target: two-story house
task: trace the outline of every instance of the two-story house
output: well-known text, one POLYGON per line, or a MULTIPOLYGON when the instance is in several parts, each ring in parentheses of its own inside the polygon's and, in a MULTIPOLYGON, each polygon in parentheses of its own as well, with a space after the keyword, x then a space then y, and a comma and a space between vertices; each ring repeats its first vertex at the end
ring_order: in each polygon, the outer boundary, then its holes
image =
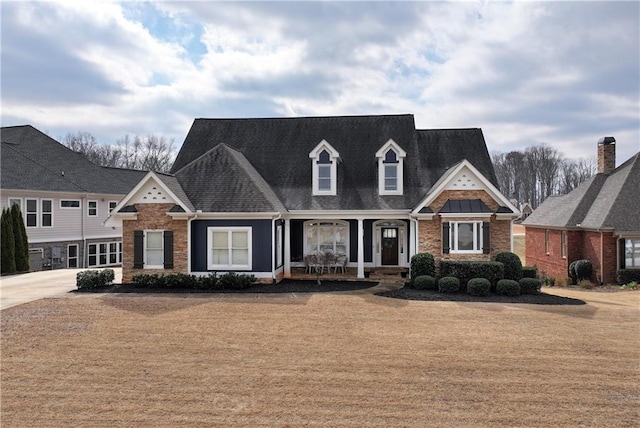
POLYGON ((2 151, 1 156, 1 190, 0 205, 2 209, 15 204, 19 205, 23 214, 29 242, 31 270, 110 266, 122 264, 122 229, 117 226, 104 227, 103 222, 121 199, 146 173, 139 171, 100 167, 92 163, 84 156, 73 151, 31 126, 19 126, 1 127, 0 134, 2 151))
POLYGON ((179 272, 198 274, 233 271, 251 273, 265 281, 277 281, 291 275, 291 269, 302 265, 306 255, 329 250, 346 258, 348 267, 360 279, 367 270, 392 267, 408 268, 411 256, 419 252, 431 252, 437 259, 488 260, 497 253, 511 250, 511 222, 520 213, 498 190, 492 165, 481 129, 416 130, 413 115, 386 115, 255 119, 195 119, 170 174, 148 173, 123 199, 114 210, 107 224, 123 224, 123 271, 125 283, 136 273, 179 272))

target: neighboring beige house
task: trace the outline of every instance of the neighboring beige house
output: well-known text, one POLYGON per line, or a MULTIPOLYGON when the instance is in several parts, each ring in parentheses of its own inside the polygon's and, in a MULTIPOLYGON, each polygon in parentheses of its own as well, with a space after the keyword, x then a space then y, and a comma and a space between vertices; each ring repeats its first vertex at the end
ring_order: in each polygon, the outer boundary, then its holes
POLYGON ((20 126, 2 127, 0 131, 1 145, 1 190, 0 205, 2 209, 15 204, 19 205, 23 214, 29 242, 31 270, 110 266, 122 264, 122 230, 118 227, 104 227, 103 222, 124 195, 144 176, 146 172, 101 167, 92 163, 84 156, 73 151, 31 126, 20 126))

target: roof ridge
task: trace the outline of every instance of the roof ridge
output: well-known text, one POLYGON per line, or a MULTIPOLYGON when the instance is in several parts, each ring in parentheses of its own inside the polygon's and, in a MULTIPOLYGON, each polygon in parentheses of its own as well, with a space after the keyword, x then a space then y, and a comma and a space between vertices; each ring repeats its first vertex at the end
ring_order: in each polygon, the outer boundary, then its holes
POLYGON ((202 117, 193 119, 194 121, 205 120, 218 120, 239 121, 262 120, 294 120, 317 119, 333 119, 356 118, 372 118, 395 117, 414 117, 413 113, 397 113, 395 114, 381 114, 359 115, 339 115, 317 116, 282 116, 278 117, 274 116, 257 117, 227 118, 222 117, 214 118, 202 117))
POLYGON ((596 174, 581 198, 568 220, 568 225, 574 225, 582 223, 596 199, 606 181, 607 176, 604 174, 596 174))
MULTIPOLYGON (((616 168, 608 175, 607 179, 612 176, 623 173, 622 171, 628 167, 627 171, 622 184, 613 202, 612 207, 617 205, 619 199, 623 197, 628 197, 628 195, 623 195, 622 189, 624 188, 627 180, 631 173, 634 168, 640 169, 640 151, 616 168)), ((613 215, 613 210, 610 209, 605 216, 603 221, 603 225, 608 223, 609 218, 613 215)), ((640 174, 640 171, 635 172, 640 174)))

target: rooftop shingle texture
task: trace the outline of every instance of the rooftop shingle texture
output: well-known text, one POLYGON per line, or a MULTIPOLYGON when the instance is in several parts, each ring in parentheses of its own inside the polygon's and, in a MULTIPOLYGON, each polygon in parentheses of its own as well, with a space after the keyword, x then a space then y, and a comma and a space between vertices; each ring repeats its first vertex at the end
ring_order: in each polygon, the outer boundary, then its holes
POLYGON ((101 167, 92 163, 84 156, 71 150, 29 125, 23 126, 1 127, 0 138, 2 143, 1 184, 3 189, 53 191, 124 195, 144 176, 144 172, 101 167))
POLYGON ((185 192, 195 204, 195 208, 207 212, 285 212, 286 209, 269 186, 242 153, 232 149, 224 144, 219 144, 174 174, 185 192))
POLYGON ((157 177, 168 187, 179 200, 184 205, 191 211, 197 210, 185 192, 183 188, 176 177, 168 174, 156 173, 157 177))
MULTIPOLYGON (((242 154, 268 187, 273 191, 277 199, 289 210, 341 210, 410 209, 419 203, 433 183, 452 165, 466 158, 495 185, 496 180, 481 129, 469 129, 416 131, 413 115, 386 115, 382 116, 349 116, 255 119, 195 119, 172 169, 174 173, 182 169, 221 143, 242 154), (393 139, 407 154, 404 160, 404 194, 397 196, 379 196, 378 191, 378 175, 376 153, 389 139, 393 139), (340 153, 337 169, 338 176, 336 196, 312 196, 312 166, 309 154, 323 138, 340 153)), ((211 159, 194 170, 202 176, 215 174, 233 188, 241 188, 247 185, 247 171, 240 175, 236 184, 233 177, 225 177, 224 169, 211 159), (219 167, 224 171, 215 171, 219 167)), ((182 171, 179 179, 195 206, 200 206, 200 198, 211 198, 201 192, 196 195, 196 187, 192 185, 187 189, 182 171)), ((209 192, 228 192, 221 186, 212 186, 209 192)), ((256 205, 263 206, 264 199, 256 205)), ((203 206, 212 202, 205 200, 203 206)), ((254 177, 250 182, 257 183, 254 177)), ((263 188, 259 193, 265 194, 263 188)))
POLYGON ((640 216, 636 214, 640 211, 640 152, 609 174, 598 174, 583 183, 567 195, 549 197, 522 223, 526 226, 543 226, 565 228, 579 227, 590 229, 613 229, 616 233, 633 232, 640 232, 640 216))

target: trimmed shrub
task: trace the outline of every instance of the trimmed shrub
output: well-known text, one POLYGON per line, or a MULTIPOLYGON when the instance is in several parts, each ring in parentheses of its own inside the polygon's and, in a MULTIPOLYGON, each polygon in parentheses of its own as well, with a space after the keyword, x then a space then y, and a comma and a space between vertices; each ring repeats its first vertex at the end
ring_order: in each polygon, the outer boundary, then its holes
POLYGON ((451 261, 440 261, 440 273, 443 278, 449 276, 458 278, 462 284, 467 284, 472 278, 484 278, 490 281, 494 288, 498 281, 504 277, 504 263, 493 261, 475 261, 471 262, 451 261))
POLYGON ((5 274, 16 272, 15 245, 15 238, 13 224, 13 220, 9 209, 4 209, 0 218, 0 249, 1 247, 0 255, 1 273, 5 274))
POLYGON ((522 277, 525 278, 536 278, 537 276, 537 267, 533 266, 524 266, 522 269, 522 277))
POLYGON ((421 275, 414 279, 413 286, 416 289, 436 289, 436 281, 434 277, 427 275, 421 275))
POLYGON ((534 278, 522 278, 519 282, 520 290, 521 294, 539 294, 541 287, 541 280, 534 278))
POLYGON ((569 264, 568 271, 569 277, 570 277, 572 281, 571 284, 577 284, 578 280, 577 278, 577 274, 575 268, 577 261, 574 261, 569 264))
POLYGON ((159 281, 159 275, 155 274, 140 274, 132 276, 132 282, 134 286, 142 288, 157 288, 159 281))
POLYGON ((174 289, 193 289, 197 288, 198 280, 195 276, 187 274, 181 273, 173 273, 164 276, 164 283, 162 284, 165 288, 174 289))
POLYGON ((30 270, 29 257, 28 238, 22 214, 18 204, 14 204, 11 208, 11 214, 13 222, 13 228, 15 243, 15 256, 16 270, 19 272, 26 272, 30 270))
POLYGON ((233 272, 229 272, 220 276, 218 281, 221 289, 243 289, 247 288, 257 280, 253 275, 239 274, 233 272))
POLYGON ((207 276, 203 276, 199 277, 197 282, 196 287, 201 289, 210 290, 219 288, 218 278, 216 273, 212 272, 207 276))
POLYGON ((523 270, 522 264, 519 257, 515 253, 509 252, 504 252, 496 254, 495 261, 500 262, 504 264, 504 279, 510 279, 518 281, 522 278, 523 270))
POLYGON ((76 285, 78 290, 91 290, 105 287, 113 281, 114 275, 114 271, 111 269, 106 269, 102 270, 90 270, 78 272, 76 276, 76 285))
POLYGON ((489 296, 491 288, 491 284, 488 279, 482 278, 472 278, 467 284, 467 293, 471 295, 478 296, 489 296))
POLYGON ((460 287, 460 281, 457 277, 446 276, 439 279, 438 284, 438 288, 439 292, 444 293, 455 293, 459 291, 460 287))
POLYGON ((416 278, 420 276, 428 276, 435 277, 435 261, 433 256, 429 253, 419 253, 414 255, 411 259, 410 266, 410 274, 411 283, 414 284, 416 278))
POLYGON ((584 280, 591 280, 593 273, 593 266, 590 260, 577 260, 575 266, 575 271, 577 279, 580 282, 584 280))
MULTIPOLYGON (((521 294, 521 289, 520 285, 517 281, 508 279, 499 280, 496 287, 496 292, 501 295, 510 296, 517 296, 521 294)), ((524 277, 521 281, 525 279, 524 277)))
POLYGON ((616 280, 618 284, 627 284, 633 282, 640 283, 640 270, 636 269, 622 269, 618 270, 617 269, 616 280))

